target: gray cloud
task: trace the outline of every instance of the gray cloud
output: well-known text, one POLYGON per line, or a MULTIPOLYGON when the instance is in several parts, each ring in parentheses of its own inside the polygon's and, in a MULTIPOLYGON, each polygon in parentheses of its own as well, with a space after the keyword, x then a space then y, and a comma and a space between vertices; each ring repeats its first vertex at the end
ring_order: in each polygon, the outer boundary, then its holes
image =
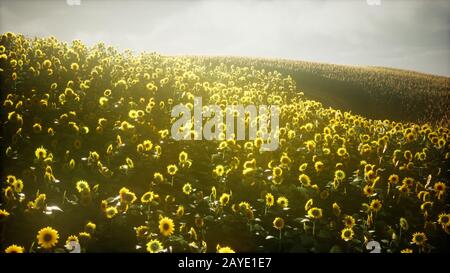
POLYGON ((369 6, 365 0, 355 0, 333 1, 329 0, 309 1, 254 0, 244 1, 203 1, 199 0, 183 1, 154 1, 81 0, 81 6, 68 6, 65 0, 42 1, 18 0, 0 2, 0 32, 13 31, 32 36, 46 36, 53 35, 62 40, 80 39, 89 45, 100 41, 117 46, 122 49, 130 48, 136 51, 155 51, 165 54, 196 54, 258 56, 308 60, 344 64, 390 66, 450 76, 450 1, 404 0, 381 0, 381 6, 369 6))

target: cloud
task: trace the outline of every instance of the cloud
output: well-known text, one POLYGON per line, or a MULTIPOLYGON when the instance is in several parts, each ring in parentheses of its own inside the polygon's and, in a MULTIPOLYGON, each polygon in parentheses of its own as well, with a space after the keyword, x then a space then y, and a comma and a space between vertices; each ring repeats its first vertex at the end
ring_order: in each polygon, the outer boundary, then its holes
POLYGON ((450 76, 450 1, 402 0, 381 1, 381 6, 368 6, 365 0, 355 0, 333 1, 329 0, 309 1, 254 0, 242 1, 204 1, 200 0, 182 1, 120 1, 82 0, 81 6, 68 6, 64 0, 40 1, 19 0, 0 2, 0 32, 11 30, 33 36, 53 35, 62 40, 80 39, 89 44, 103 41, 123 49, 130 48, 136 51, 156 51, 165 54, 196 54, 276 57, 362 65, 391 66, 450 76))

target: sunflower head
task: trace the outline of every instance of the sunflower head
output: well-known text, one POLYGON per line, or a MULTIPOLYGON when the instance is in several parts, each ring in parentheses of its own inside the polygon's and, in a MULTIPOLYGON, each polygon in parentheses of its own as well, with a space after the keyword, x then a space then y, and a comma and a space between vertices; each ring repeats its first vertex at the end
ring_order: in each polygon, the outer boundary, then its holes
POLYGON ((320 208, 313 207, 308 210, 308 216, 313 219, 320 219, 322 216, 322 209, 320 208))
POLYGON ((218 244, 216 248, 217 253, 235 253, 235 251, 229 247, 222 247, 218 244))
POLYGON ((345 241, 349 241, 353 239, 354 233, 354 232, 352 228, 344 228, 341 232, 341 238, 345 241))
POLYGON ((276 217, 273 222, 274 229, 275 228, 279 230, 282 230, 284 228, 285 222, 284 224, 284 219, 280 217, 276 217))
POLYGON ((353 216, 352 216, 349 215, 345 216, 343 221, 345 226, 348 228, 352 228, 355 224, 356 221, 355 220, 353 216))
POLYGON ((427 241, 427 237, 425 233, 421 232, 416 232, 415 234, 414 232, 411 243, 416 245, 421 246, 425 245, 426 241, 427 241))
POLYGON ((272 207, 274 204, 274 197, 271 193, 267 193, 265 196, 266 204, 267 207, 272 207))
POLYGON ((14 245, 11 245, 5 249, 5 253, 10 253, 8 254, 15 253, 24 253, 25 250, 24 247, 13 244, 14 245))
POLYGON ((47 227, 40 230, 37 235, 38 243, 41 247, 45 249, 49 249, 55 246, 58 242, 59 236, 58 232, 54 229, 50 227, 47 227))
POLYGON ((163 249, 162 243, 156 239, 152 239, 154 240, 150 240, 146 245, 146 250, 150 253, 158 253, 162 251, 163 249))
POLYGON ((289 203, 288 199, 286 197, 282 196, 280 196, 279 198, 278 196, 277 203, 280 207, 284 208, 288 207, 289 203))
POLYGON ((223 193, 220 198, 219 201, 222 206, 226 206, 228 203, 230 199, 230 194, 224 193, 223 193))
POLYGON ((174 224, 173 220, 167 217, 164 217, 160 219, 159 224, 159 228, 160 232, 163 236, 167 237, 172 235, 174 231, 174 224))

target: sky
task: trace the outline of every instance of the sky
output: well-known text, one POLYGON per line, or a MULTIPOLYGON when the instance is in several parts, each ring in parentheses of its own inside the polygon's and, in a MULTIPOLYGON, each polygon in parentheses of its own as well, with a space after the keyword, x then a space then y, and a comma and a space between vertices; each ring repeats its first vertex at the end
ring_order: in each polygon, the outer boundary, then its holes
POLYGON ((400 68, 440 75, 450 76, 450 1, 430 0, 251 0, 165 0, 125 0, 0 0, 0 32, 13 31, 31 37, 53 36, 68 42, 78 38, 90 46, 101 41, 122 49, 131 49, 137 53, 143 51, 172 55, 224 55, 281 58, 342 64, 382 66, 400 68))

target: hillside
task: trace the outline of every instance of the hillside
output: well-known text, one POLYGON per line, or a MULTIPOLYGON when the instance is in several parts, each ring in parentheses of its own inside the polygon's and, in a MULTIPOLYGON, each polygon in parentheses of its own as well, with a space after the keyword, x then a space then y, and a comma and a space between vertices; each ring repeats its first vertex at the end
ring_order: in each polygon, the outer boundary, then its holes
MULTIPOLYGON (((227 59, 216 65, 209 58, 171 57, 153 53, 132 54, 101 43, 89 47, 79 40, 69 43, 53 38, 31 38, 11 32, 0 36, 0 85, 1 95, 0 150, 1 154, 0 245, 1 252, 71 252, 73 245, 78 245, 81 252, 192 252, 196 253, 213 252, 335 252, 368 253, 368 242, 378 243, 383 253, 411 253, 448 252, 450 229, 449 181, 450 133, 449 128, 430 123, 396 122, 390 119, 378 120, 324 105, 303 95, 300 88, 304 84, 323 92, 336 90, 329 99, 321 92, 323 99, 353 107, 354 102, 339 94, 345 90, 336 79, 322 82, 313 77, 294 80, 288 73, 247 65, 253 61, 246 59, 227 59), (214 122, 215 139, 205 137, 213 134, 206 125, 211 122, 214 108, 214 118, 230 114, 248 127, 258 122, 257 133, 239 139, 234 126, 227 127, 227 119, 214 122), (278 121, 280 126, 269 125, 277 149, 266 151, 261 148, 270 141, 265 136, 270 129, 261 125, 261 121, 269 118, 278 121), (225 107, 232 105, 255 107, 271 105, 279 111, 238 112, 225 107), (189 139, 177 140, 174 135, 186 132, 189 139), (185 110, 182 117, 172 112, 179 107, 185 110), (180 127, 173 127, 184 115, 188 116, 180 127), (195 104, 198 97, 203 99, 202 108, 195 104)), ((361 104, 367 96, 362 92, 361 104)))
POLYGON ((198 58, 206 64, 211 63, 215 65, 222 62, 231 65, 253 66, 260 69, 275 70, 293 78, 298 88, 304 92, 307 97, 321 102, 326 106, 351 112, 375 119, 389 119, 398 121, 431 122, 448 125, 450 113, 450 78, 410 71, 390 68, 363 66, 351 66, 291 60, 236 57, 216 57, 200 56, 192 58, 198 58))

